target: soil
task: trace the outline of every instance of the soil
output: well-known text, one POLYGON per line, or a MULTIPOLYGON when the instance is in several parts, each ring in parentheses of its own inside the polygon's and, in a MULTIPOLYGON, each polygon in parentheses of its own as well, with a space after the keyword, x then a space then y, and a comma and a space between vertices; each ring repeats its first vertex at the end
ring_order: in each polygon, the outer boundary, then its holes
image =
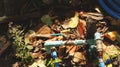
MULTIPOLYGON (((1 60, 0 65, 0 67, 13 67, 13 63, 14 65, 17 61, 17 59, 15 59, 12 47, 10 45, 7 50, 6 48, 6 50, 0 57, 0 62, 1 60)), ((16 67, 17 67, 17 66, 16 65, 16 67)))

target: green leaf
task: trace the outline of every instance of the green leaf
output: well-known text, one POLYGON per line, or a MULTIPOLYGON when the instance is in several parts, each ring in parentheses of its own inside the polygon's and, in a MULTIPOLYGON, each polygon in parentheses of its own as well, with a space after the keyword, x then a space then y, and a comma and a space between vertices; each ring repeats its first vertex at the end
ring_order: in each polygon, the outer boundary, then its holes
POLYGON ((27 45, 29 42, 26 38, 26 40, 24 40, 24 36, 25 34, 24 33, 25 29, 23 29, 21 25, 11 24, 9 22, 9 31, 8 29, 9 35, 8 33, 9 38, 13 40, 12 44, 13 43, 14 44, 13 47, 15 49, 16 53, 16 57, 21 58, 23 63, 26 62, 28 62, 32 60, 34 58, 30 58, 30 50, 33 49, 33 46, 27 45))
POLYGON ((63 61, 59 58, 56 58, 54 61, 54 63, 58 63, 63 61))
POLYGON ((118 56, 114 54, 115 55, 111 55, 110 58, 112 59, 118 56))
POLYGON ((24 39, 25 45, 29 44, 29 39, 27 38, 24 39))
POLYGON ((27 45, 27 48, 30 50, 34 49, 33 48, 33 46, 29 45, 27 45))
POLYGON ((51 65, 51 64, 53 61, 52 57, 47 64, 47 66, 51 65))

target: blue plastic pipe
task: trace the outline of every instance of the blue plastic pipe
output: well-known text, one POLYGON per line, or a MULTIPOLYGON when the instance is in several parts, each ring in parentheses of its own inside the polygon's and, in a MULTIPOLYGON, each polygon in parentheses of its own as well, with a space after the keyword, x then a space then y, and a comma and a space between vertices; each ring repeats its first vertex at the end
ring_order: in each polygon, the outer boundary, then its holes
POLYGON ((119 16, 120 14, 119 15, 120 12, 120 5, 117 5, 113 0, 109 0, 106 2, 108 2, 111 7, 111 8, 117 12, 118 12, 119 16), (113 7, 114 8, 112 8, 112 7, 113 7))
POLYGON ((113 0, 116 4, 120 6, 120 0, 113 0))
MULTIPOLYGON (((58 46, 63 45, 68 41, 45 41, 44 46, 58 46)), ((87 43, 86 42, 86 40, 75 40, 71 42, 75 43, 73 44, 79 45, 87 43)))
MULTIPOLYGON (((56 59, 57 57, 57 53, 58 52, 54 51, 52 53, 53 58, 56 59)), ((59 64, 60 63, 55 63, 55 67, 60 67, 59 64)))
POLYGON ((52 36, 63 36, 63 34, 58 33, 56 34, 49 34, 52 36))
POLYGON ((104 62, 100 62, 100 67, 106 67, 104 62))
MULTIPOLYGON (((119 15, 118 11, 116 11, 112 10, 109 6, 108 8, 109 5, 105 5, 107 4, 103 1, 105 0, 98 0, 99 3, 104 10, 113 17, 117 19, 120 19, 120 13, 119 15)), ((115 6, 112 7, 115 8, 115 6)), ((107 0, 107 1, 108 1, 109 0, 107 0)), ((111 1, 112 0, 110 0, 110 1, 111 1)), ((118 7, 119 7, 119 6, 118 5, 118 7)), ((117 9, 118 9, 118 8, 117 7, 117 9)), ((120 1, 120 0, 119 0, 119 1, 120 1)))
POLYGON ((99 58, 99 67, 106 67, 106 66, 102 58, 99 58))

